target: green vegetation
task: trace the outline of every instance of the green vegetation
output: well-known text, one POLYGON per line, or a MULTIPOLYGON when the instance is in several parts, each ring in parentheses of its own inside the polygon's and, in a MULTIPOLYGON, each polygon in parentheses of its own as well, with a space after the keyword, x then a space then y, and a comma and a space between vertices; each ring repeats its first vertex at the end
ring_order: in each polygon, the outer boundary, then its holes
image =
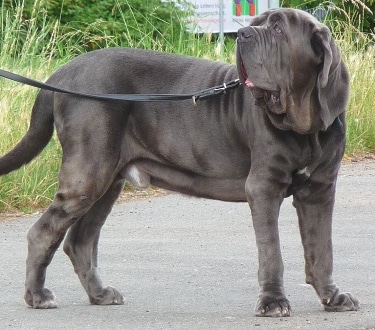
POLYGON ((356 27, 366 33, 373 33, 375 26, 375 17, 373 14, 375 11, 375 0, 368 0, 364 1, 360 0, 327 0, 323 1, 319 0, 279 0, 283 7, 291 7, 310 10, 312 12, 318 11, 323 9, 328 15, 328 17, 333 17, 341 21, 345 21, 350 17, 351 25, 356 27))
MULTIPOLYGON (((375 108, 374 110, 375 98, 372 83, 375 77, 375 49, 374 45, 375 39, 375 34, 370 32, 362 32, 361 18, 366 21, 368 16, 374 17, 369 8, 364 5, 361 1, 356 0, 358 11, 352 9, 345 11, 348 1, 341 2, 341 7, 332 6, 332 12, 327 18, 326 24, 330 26, 335 38, 340 47, 343 58, 349 70, 351 80, 350 89, 350 97, 347 109, 347 123, 348 124, 346 155, 361 154, 375 151, 375 108), (337 16, 333 15, 336 12, 341 14, 337 16)), ((368 1, 367 4, 371 4, 374 9, 375 5, 374 1, 368 1)))
MULTIPOLYGON (((109 11, 114 17, 112 21, 106 17, 111 24, 107 25, 91 16, 83 27, 77 23, 85 18, 84 7, 81 12, 77 11, 64 12, 62 7, 56 12, 41 9, 42 0, 30 1, 31 7, 27 0, 9 9, 15 1, 4 0, 0 8, 0 67, 36 79, 44 81, 56 69, 80 53, 94 48, 124 45, 190 55, 218 60, 221 51, 212 35, 197 36, 186 33, 183 24, 183 18, 178 8, 161 7, 160 1, 149 1, 148 11, 139 10, 139 0, 116 2, 116 6, 109 11), (57 18, 69 15, 82 15, 75 18, 66 16, 66 20, 72 19, 72 24, 65 25, 57 18), (121 25, 121 30, 117 30, 114 26, 121 25)), ((351 95, 347 114, 348 120, 348 135, 347 154, 375 151, 375 117, 374 112, 375 96, 372 92, 372 84, 375 79, 375 50, 373 46, 373 33, 364 34, 351 20, 352 16, 347 14, 344 19, 329 18, 329 23, 342 50, 343 56, 351 74, 351 95)), ((49 204, 57 187, 57 175, 61 159, 61 149, 55 136, 48 146, 37 159, 20 170, 0 178, 0 211, 19 210, 28 212, 49 204)), ((28 128, 31 110, 37 90, 0 78, 0 154, 4 154, 16 144, 28 128)), ((225 47, 226 61, 234 63, 234 39, 227 38, 225 47)), ((59 1, 48 1, 47 4, 58 6, 59 1)), ((65 0, 64 4, 82 2, 73 0, 65 0)), ((109 5, 112 1, 102 1, 102 5, 109 5)))
MULTIPOLYGON (((147 38, 151 37, 154 41, 168 45, 175 42, 174 37, 184 32, 184 28, 181 22, 187 14, 179 9, 184 0, 161 3, 161 0, 103 0, 99 1, 93 0, 66 0, 62 1, 52 0, 3 0, 2 8, 11 12, 18 11, 17 16, 24 22, 32 21, 43 33, 51 36, 57 33, 72 46, 67 49, 57 48, 50 50, 57 51, 57 56, 63 56, 67 54, 77 54, 94 49, 118 45, 131 46, 147 38), (47 24, 47 17, 58 19, 58 26, 47 24)), ((20 34, 18 46, 13 50, 19 52, 24 43, 29 41, 26 34, 20 34)))

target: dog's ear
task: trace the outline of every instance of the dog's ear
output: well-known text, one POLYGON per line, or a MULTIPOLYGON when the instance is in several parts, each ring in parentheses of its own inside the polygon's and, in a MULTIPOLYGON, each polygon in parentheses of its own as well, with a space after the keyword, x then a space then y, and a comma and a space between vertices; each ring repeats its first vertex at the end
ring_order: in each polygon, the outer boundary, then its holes
POLYGON ((318 79, 319 84, 321 88, 325 88, 328 82, 329 75, 335 68, 339 63, 340 59, 340 55, 334 54, 333 55, 333 51, 337 51, 328 28, 324 27, 314 33, 313 37, 311 42, 313 49, 321 59, 323 64, 322 70, 319 74, 318 79), (336 55, 336 61, 334 61, 334 55, 336 55))
POLYGON ((341 59, 341 56, 338 48, 327 27, 324 26, 316 31, 313 36, 311 41, 314 52, 319 56, 322 62, 319 68, 318 76, 316 86, 318 94, 318 101, 320 109, 320 115, 323 125, 322 129, 327 129, 340 114, 345 111, 348 97, 349 85, 349 76, 346 68, 341 59))

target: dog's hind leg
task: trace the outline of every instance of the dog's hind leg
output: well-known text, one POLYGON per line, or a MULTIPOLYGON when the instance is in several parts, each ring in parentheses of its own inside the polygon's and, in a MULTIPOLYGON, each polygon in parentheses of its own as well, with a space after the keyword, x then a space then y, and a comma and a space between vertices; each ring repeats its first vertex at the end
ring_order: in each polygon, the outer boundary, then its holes
POLYGON ((64 242, 64 251, 70 258, 77 274, 89 297, 91 303, 100 305, 119 304, 124 304, 124 296, 113 287, 104 287, 97 270, 97 261, 98 243, 101 229, 107 217, 110 212, 115 201, 118 197, 123 187, 123 179, 117 179, 106 192, 92 207, 89 212, 85 214, 82 218, 71 227, 67 236, 64 242))
MULTIPOLYGON (((51 205, 38 221, 31 228, 28 233, 28 255, 26 264, 25 301, 34 308, 55 308, 57 304, 53 293, 44 287, 47 266, 51 261, 56 250, 63 239, 67 230, 87 213, 91 208, 107 191, 116 177, 116 170, 119 159, 119 146, 108 144, 113 141, 102 135, 102 139, 87 139, 84 145, 85 149, 81 148, 82 143, 69 148, 63 147, 67 145, 62 143, 64 152, 62 165, 59 176, 59 188, 51 205)), ((84 134, 74 134, 74 138, 79 135, 85 138, 84 134)), ((83 243, 86 237, 81 237, 83 243)))
MULTIPOLYGON (((55 296, 50 290, 44 287, 47 267, 50 263, 56 250, 59 246, 65 235, 66 231, 89 211, 94 202, 104 194, 108 187, 101 185, 101 190, 96 182, 96 188, 91 185, 80 183, 80 189, 71 191, 64 193, 59 190, 52 204, 42 216, 31 228, 28 233, 28 255, 26 265, 25 298, 26 303, 35 308, 53 308, 57 307, 55 296)), ((111 178, 107 177, 110 183, 111 178)), ((81 237, 83 242, 85 237, 81 237)))
MULTIPOLYGON (((113 193, 114 187, 106 194, 108 186, 113 179, 109 173, 106 177, 107 184, 104 184, 103 177, 99 178, 91 178, 84 182, 78 179, 76 186, 72 187, 71 185, 77 176, 64 176, 64 182, 60 183, 60 187, 51 205, 38 221, 32 226, 28 233, 28 254, 26 265, 25 300, 28 304, 34 308, 55 308, 57 305, 54 294, 44 286, 47 267, 51 261, 56 250, 63 239, 67 230, 82 218, 82 222, 77 227, 86 222, 84 217, 94 204, 102 195, 107 196, 103 199, 109 199, 113 193), (66 190, 66 183, 69 182, 70 189, 66 190)), ((76 248, 79 249, 79 244, 86 244, 85 239, 91 240, 89 229, 84 235, 88 235, 88 237, 80 237, 80 242, 76 241, 76 248)), ((102 215, 110 212, 105 207, 100 211, 98 207, 94 207, 95 211, 98 212, 96 222, 104 220, 98 220, 102 215)), ((71 232, 77 232, 77 228, 71 232)), ((75 265, 77 268, 77 259, 75 265)))

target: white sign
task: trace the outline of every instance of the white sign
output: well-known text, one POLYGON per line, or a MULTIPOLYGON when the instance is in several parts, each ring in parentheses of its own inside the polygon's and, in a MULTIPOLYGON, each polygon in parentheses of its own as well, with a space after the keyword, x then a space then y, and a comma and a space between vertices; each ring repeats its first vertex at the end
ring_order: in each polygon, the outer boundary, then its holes
MULTIPOLYGON (((240 28, 249 25, 254 17, 271 8, 275 8, 279 7, 279 0, 222 0, 223 4, 223 32, 236 32, 240 28)), ((208 33, 216 33, 220 32, 220 0, 189 0, 195 7, 195 14, 190 21, 192 30, 195 32, 208 33)))

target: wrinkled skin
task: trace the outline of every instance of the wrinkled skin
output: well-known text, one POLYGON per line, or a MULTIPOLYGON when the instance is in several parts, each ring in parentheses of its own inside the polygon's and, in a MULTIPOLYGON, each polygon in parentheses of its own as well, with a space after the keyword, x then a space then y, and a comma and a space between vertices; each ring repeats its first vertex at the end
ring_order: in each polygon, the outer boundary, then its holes
POLYGON ((331 225, 337 174, 345 143, 345 109, 348 93, 348 75, 337 48, 327 28, 307 14, 296 10, 284 9, 268 12, 255 19, 253 25, 242 29, 238 33, 237 66, 193 58, 133 49, 114 48, 92 52, 78 57, 58 70, 49 80, 50 84, 77 91, 96 93, 188 93, 208 88, 239 77, 243 85, 221 96, 199 102, 195 107, 191 101, 148 103, 101 101, 46 91, 40 92, 33 107, 29 131, 14 149, 0 159, 0 175, 7 173, 30 161, 45 147, 52 135, 55 126, 63 151, 58 190, 51 205, 28 232, 28 254, 26 267, 25 300, 32 308, 53 308, 57 306, 55 295, 45 287, 46 270, 57 248, 64 239, 64 248, 92 304, 122 304, 125 298, 114 288, 104 286, 97 271, 97 256, 100 231, 126 180, 141 188, 153 185, 195 196, 235 202, 246 202, 250 205, 258 249, 260 294, 256 309, 256 316, 291 316, 291 308, 283 287, 283 269, 278 230, 279 209, 284 198, 292 195, 297 212, 306 261, 306 282, 313 285, 326 311, 345 311, 358 309, 358 302, 352 295, 340 292, 332 278, 332 258, 331 225))

